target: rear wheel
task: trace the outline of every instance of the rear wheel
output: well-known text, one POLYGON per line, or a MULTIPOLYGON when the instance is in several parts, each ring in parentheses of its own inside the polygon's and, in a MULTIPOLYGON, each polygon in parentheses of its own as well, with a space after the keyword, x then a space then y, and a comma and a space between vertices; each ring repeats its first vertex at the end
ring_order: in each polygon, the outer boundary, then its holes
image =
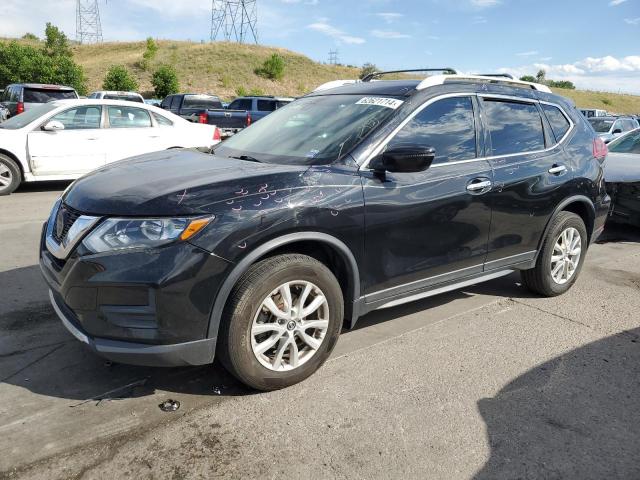
POLYGON ((231 293, 220 330, 220 357, 226 368, 244 383, 259 390, 273 390, 286 387, 302 381, 318 369, 326 360, 336 344, 342 325, 344 310, 342 293, 338 282, 330 270, 322 263, 309 256, 297 254, 289 254, 272 257, 253 265, 241 278, 231 293))
POLYGON ((15 161, 8 156, 0 154, 0 195, 8 195, 17 189, 21 182, 21 173, 19 168, 15 161))
POLYGON ((555 296, 566 292, 575 283, 582 267, 587 249, 587 232, 583 220, 577 214, 562 211, 554 218, 543 242, 543 246, 537 260, 535 268, 521 272, 523 282, 530 290, 545 296, 555 296))

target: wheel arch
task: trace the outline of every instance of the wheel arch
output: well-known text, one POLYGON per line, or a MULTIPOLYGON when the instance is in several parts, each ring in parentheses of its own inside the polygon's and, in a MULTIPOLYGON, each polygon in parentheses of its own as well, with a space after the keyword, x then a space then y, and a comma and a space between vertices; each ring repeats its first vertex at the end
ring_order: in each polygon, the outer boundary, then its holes
POLYGON ((21 175, 21 182, 23 182, 25 173, 23 164, 17 156, 11 152, 5 149, 1 148, 0 149, 0 154, 4 155, 8 157, 16 163, 20 171, 21 175))
POLYGON ((207 337, 212 338, 217 336, 225 307, 232 289, 243 274, 256 262, 275 255, 287 253, 302 253, 314 257, 332 269, 340 284, 344 297, 345 317, 352 326, 355 322, 358 313, 355 304, 360 295, 360 278, 358 266, 353 254, 347 245, 337 238, 322 232, 312 231, 306 231, 287 234, 262 244, 254 249, 239 261, 224 281, 217 294, 210 316, 207 337))
POLYGON ((549 218, 539 242, 536 256, 536 260, 542 248, 542 244, 550 228, 552 221, 559 212, 566 211, 574 213, 581 217, 587 230, 588 240, 588 244, 591 242, 596 214, 596 210, 592 201, 587 197, 583 195, 576 195, 567 198, 560 203, 549 218))

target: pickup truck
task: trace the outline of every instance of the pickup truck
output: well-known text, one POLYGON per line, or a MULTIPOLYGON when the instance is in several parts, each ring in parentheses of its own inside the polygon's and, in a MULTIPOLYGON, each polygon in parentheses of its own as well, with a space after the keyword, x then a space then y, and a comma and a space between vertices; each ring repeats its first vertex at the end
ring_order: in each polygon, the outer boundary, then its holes
POLYGON ((228 137, 266 116, 281 107, 293 101, 293 98, 283 97, 257 96, 250 97, 240 97, 231 102, 226 109, 211 109, 200 115, 196 121, 217 126, 220 130, 223 137, 228 137))

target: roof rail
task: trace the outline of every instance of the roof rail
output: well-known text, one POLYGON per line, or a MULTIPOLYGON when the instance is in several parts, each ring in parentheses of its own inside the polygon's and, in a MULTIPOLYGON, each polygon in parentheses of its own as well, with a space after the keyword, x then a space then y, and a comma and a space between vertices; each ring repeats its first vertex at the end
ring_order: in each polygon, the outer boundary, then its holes
POLYGON ((364 82, 368 82, 380 76, 384 75, 402 73, 407 73, 430 72, 442 72, 448 74, 457 74, 455 69, 447 67, 442 68, 427 68, 417 69, 399 70, 374 72, 365 76, 362 80, 364 82))
POLYGON ((353 84, 361 82, 361 80, 349 79, 345 79, 341 80, 336 80, 327 82, 317 87, 312 91, 315 92, 322 91, 331 89, 336 88, 341 86, 353 84))
POLYGON ((492 77, 498 77, 498 78, 502 77, 511 79, 515 79, 516 78, 512 75, 508 73, 497 73, 493 74, 474 74, 475 76, 492 77))
POLYGON ((429 77, 422 81, 416 88, 418 90, 422 90, 434 86, 443 84, 447 81, 459 81, 476 82, 500 84, 523 88, 528 88, 539 91, 550 93, 552 92, 546 85, 530 82, 526 82, 519 80, 507 78, 503 78, 494 76, 470 75, 457 74, 455 75, 438 75, 429 77))

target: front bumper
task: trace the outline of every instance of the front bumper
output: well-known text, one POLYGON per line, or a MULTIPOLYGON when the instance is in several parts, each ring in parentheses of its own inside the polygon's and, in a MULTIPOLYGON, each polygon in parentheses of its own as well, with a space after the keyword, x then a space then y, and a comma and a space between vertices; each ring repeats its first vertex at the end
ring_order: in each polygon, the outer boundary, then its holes
POLYGON ((175 366, 207 364, 213 362, 216 339, 208 336, 211 310, 219 287, 228 273, 231 263, 186 242, 172 245, 163 248, 83 255, 76 250, 67 258, 62 260, 52 255, 46 247, 46 223, 40 245, 40 265, 43 276, 49 287, 51 303, 65 326, 75 337, 101 356, 122 363, 151 366, 175 366))

